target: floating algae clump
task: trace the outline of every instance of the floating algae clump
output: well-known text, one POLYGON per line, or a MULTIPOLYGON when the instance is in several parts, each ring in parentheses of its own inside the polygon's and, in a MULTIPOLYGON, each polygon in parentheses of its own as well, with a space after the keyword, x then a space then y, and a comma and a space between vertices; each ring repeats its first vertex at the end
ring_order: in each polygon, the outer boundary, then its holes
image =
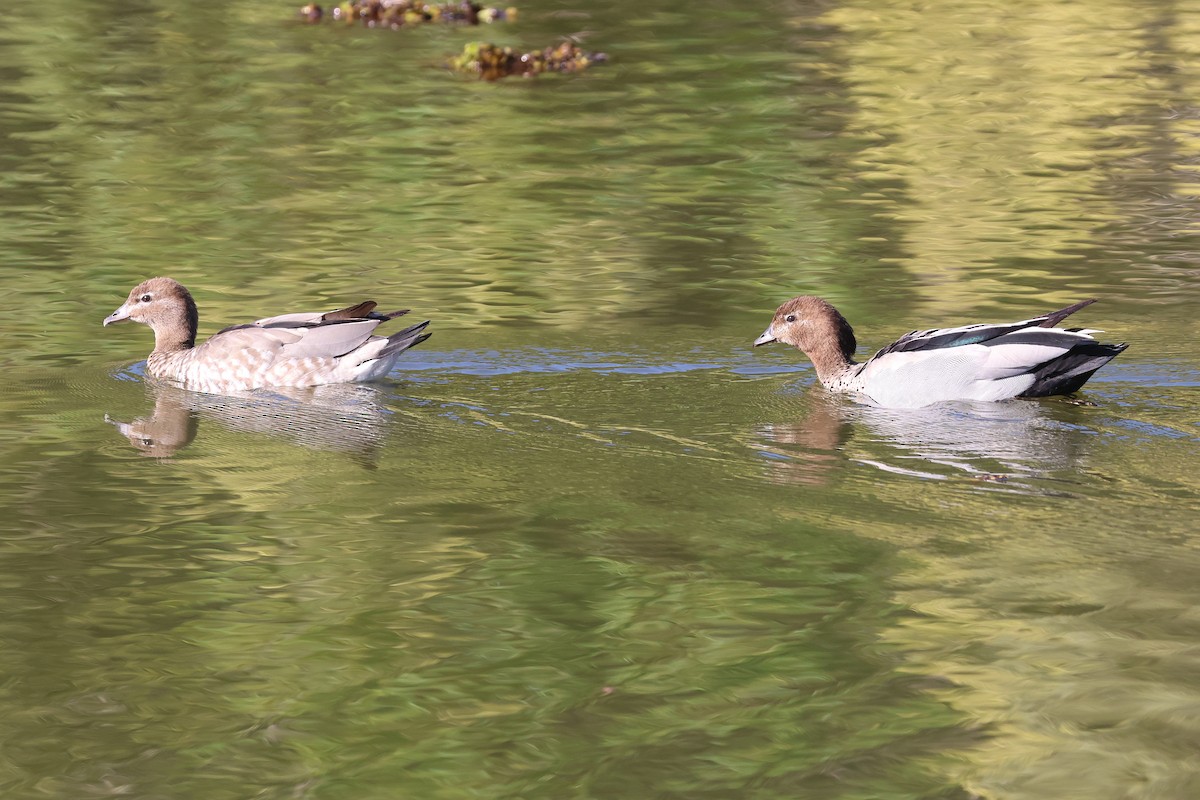
POLYGON ((565 41, 557 45, 539 51, 519 52, 510 47, 503 47, 488 43, 476 42, 467 45, 461 54, 451 64, 456 70, 477 73, 482 79, 493 80, 514 75, 526 77, 548 72, 574 72, 584 70, 590 65, 607 61, 605 53, 588 53, 570 41, 565 41))
MULTIPOLYGON (((516 19, 517 8, 497 8, 483 7, 467 0, 456 3, 427 3, 422 0, 348 0, 333 7, 330 15, 334 20, 349 23, 361 23, 368 27, 389 27, 394 29, 434 22, 454 22, 474 25, 516 19)), ((321 22, 326 15, 324 9, 318 3, 309 3, 301 8, 300 13, 305 21, 313 24, 321 22)))

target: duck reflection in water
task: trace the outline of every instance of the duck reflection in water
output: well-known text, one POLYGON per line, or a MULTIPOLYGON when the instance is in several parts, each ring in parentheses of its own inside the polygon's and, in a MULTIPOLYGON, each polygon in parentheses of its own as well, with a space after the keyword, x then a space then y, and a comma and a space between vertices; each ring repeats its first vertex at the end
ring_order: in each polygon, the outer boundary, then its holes
POLYGON ((1073 466, 1080 456, 1081 424, 1068 420, 1077 409, 1068 403, 1049 404, 1023 401, 995 403, 965 401, 933 405, 920 409, 889 409, 848 402, 823 390, 818 384, 803 395, 807 411, 799 421, 764 425, 757 429, 760 439, 756 446, 768 459, 769 478, 774 482, 800 484, 826 484, 837 465, 847 459, 888 472, 935 480, 966 476, 986 483, 1006 483, 1016 478, 1034 477, 1073 466))
POLYGON ((389 410, 382 403, 383 393, 378 387, 362 384, 338 384, 312 387, 257 390, 239 395, 217 395, 194 392, 164 383, 149 381, 145 384, 155 400, 151 414, 125 423, 105 414, 105 421, 114 425, 142 455, 157 458, 169 458, 192 443, 198 433, 201 421, 214 422, 230 430, 284 438, 311 449, 349 453, 369 467, 383 442, 389 410))

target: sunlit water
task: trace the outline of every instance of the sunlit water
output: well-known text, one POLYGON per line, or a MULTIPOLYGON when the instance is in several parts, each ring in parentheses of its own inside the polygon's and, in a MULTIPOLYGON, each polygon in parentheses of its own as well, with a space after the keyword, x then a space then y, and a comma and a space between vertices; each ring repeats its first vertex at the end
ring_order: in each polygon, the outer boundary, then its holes
POLYGON ((622 3, 593 8, 558 0, 522 5, 518 23, 470 30, 369 31, 297 24, 292 4, 70 2, 8 17, 0 45, 0 234, 4 385, 0 401, 0 677, 0 790, 5 797, 336 798, 1187 798, 1200 796, 1199 358, 1200 238, 1197 233, 1200 12, 1156 3, 622 3), (1078 321, 1131 346, 1075 398, 894 412, 826 395, 798 352, 749 346, 780 301, 803 291, 829 297, 855 323, 864 354, 913 328, 1025 317, 1095 296, 1078 321), (147 329, 99 325, 138 280, 170 273, 195 291, 204 336, 232 322, 372 298, 432 320, 434 333, 381 384, 213 397, 146 380, 147 329), (444 61, 474 37, 536 49, 574 33, 612 62, 578 75, 484 83, 448 72, 444 61))

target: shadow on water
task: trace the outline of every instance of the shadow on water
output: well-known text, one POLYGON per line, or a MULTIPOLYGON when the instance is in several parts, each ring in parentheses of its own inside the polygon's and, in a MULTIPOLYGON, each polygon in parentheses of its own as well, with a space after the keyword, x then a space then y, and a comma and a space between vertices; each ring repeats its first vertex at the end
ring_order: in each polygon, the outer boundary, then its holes
POLYGON ((1088 401, 1015 401, 996 403, 947 403, 914 410, 887 409, 858 404, 832 396, 816 385, 805 394, 805 410, 797 421, 765 424, 757 429, 759 453, 767 459, 769 480, 779 483, 824 484, 832 467, 846 459, 890 473, 928 480, 966 478, 1019 491, 1025 486, 1020 479, 1036 478, 1074 468, 1083 454, 1082 433, 1089 430, 1084 423, 1071 417, 1072 404, 1088 401))
POLYGON ((695 350, 672 358, 648 353, 578 349, 520 348, 497 350, 428 351, 406 363, 393 377, 409 385, 400 395, 382 383, 263 390, 223 396, 193 392, 145 378, 134 369, 117 376, 145 382, 154 408, 129 420, 129 412, 104 416, 143 455, 168 459, 193 443, 203 425, 216 424, 228 431, 260 434, 307 449, 348 453, 372 463, 398 417, 423 419, 424 437, 461 442, 455 428, 465 424, 513 437, 533 448, 560 447, 564 435, 577 442, 710 459, 748 477, 761 474, 763 462, 770 483, 824 485, 848 464, 862 465, 910 479, 946 481, 964 478, 992 489, 1045 492, 1029 483, 1068 474, 1079 468, 1099 425, 1141 431, 1156 430, 1102 396, 994 403, 949 403, 913 410, 880 409, 829 393, 814 382, 799 395, 786 388, 748 399, 744 387, 767 388, 763 381, 797 372, 797 366, 754 353, 695 350), (725 386, 734 405, 764 404, 751 432, 730 427, 720 406, 696 412, 696 424, 634 425, 630 416, 641 401, 650 405, 635 414, 646 417, 662 411, 664 390, 687 406, 716 386, 725 386))
POLYGON ((170 458, 193 443, 203 423, 220 425, 231 431, 261 434, 288 440, 297 445, 316 450, 349 453, 367 465, 373 464, 385 437, 389 412, 383 402, 383 392, 379 387, 360 384, 346 384, 301 388, 284 388, 227 395, 206 394, 147 379, 145 386, 154 403, 149 413, 126 422, 105 415, 105 421, 111 424, 143 455, 155 458, 170 458))

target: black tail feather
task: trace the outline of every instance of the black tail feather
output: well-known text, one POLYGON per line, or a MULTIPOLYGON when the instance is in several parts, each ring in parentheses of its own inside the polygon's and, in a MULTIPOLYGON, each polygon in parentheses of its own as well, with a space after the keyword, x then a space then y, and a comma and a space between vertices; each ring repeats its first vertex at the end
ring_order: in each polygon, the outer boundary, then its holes
POLYGON ((1034 371, 1035 381, 1025 392, 1021 393, 1020 397, 1039 397, 1069 394, 1079 390, 1095 372, 1129 347, 1127 343, 1111 344, 1096 342, 1087 342, 1076 346, 1066 353, 1041 365, 1034 371))
POLYGON ((374 358, 382 358, 406 350, 419 344, 429 338, 433 334, 422 332, 430 323, 429 319, 386 337, 389 342, 374 358))

